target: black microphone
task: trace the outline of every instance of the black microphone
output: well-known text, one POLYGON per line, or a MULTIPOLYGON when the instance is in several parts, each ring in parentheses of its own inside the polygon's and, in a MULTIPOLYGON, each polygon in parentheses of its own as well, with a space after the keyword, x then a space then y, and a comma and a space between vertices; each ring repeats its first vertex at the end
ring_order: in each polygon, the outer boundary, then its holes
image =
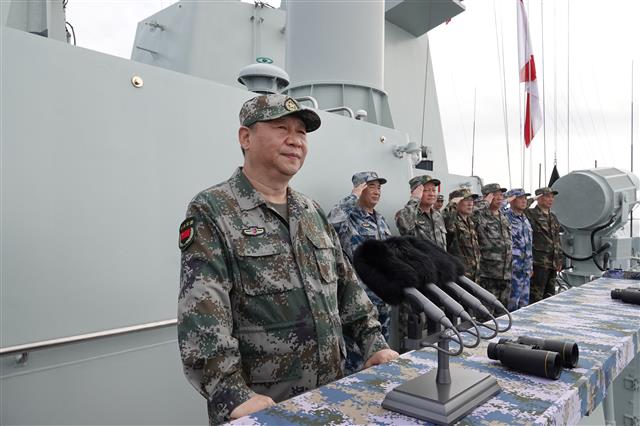
MULTIPOLYGON (((427 279, 426 282, 433 282, 441 286, 448 282, 455 281, 459 276, 464 274, 464 267, 458 259, 445 251, 435 244, 430 241, 411 237, 403 237, 407 243, 412 246, 412 250, 409 254, 416 258, 420 264, 426 264, 428 268, 433 268, 431 274, 436 276, 431 279, 427 279)), ((421 271, 418 266, 416 270, 420 276, 421 271)), ((413 257, 405 255, 402 260, 407 260, 406 257, 413 257)), ((407 261, 413 266, 413 262, 407 261)))
POLYGON ((461 301, 461 303, 468 307, 472 309, 481 315, 493 318, 493 316, 485 306, 475 297, 459 286, 455 282, 450 282, 443 285, 442 288, 450 294, 451 294, 461 301))
MULTIPOLYGON (((418 304, 430 320, 437 322, 448 328, 454 328, 444 312, 419 292, 423 282, 422 279, 413 268, 397 256, 406 251, 411 251, 409 246, 402 238, 393 237, 383 242, 372 239, 364 242, 355 250, 353 264, 361 280, 384 302, 391 305, 398 305, 408 297, 418 304)), ((428 270, 425 267, 423 273, 428 274, 428 270)))
POLYGON ((435 298, 446 308, 444 309, 454 316, 459 317, 464 321, 472 321, 471 316, 466 312, 465 308, 461 305, 454 299, 445 292, 439 288, 436 284, 430 283, 424 285, 424 289, 427 294, 431 297, 435 298))
POLYGON ((491 293, 476 283, 465 276, 463 274, 457 278, 456 282, 462 287, 469 292, 474 294, 477 298, 482 299, 486 303, 492 306, 497 309, 506 311, 506 309, 498 299, 491 293))
POLYGON ((454 327, 450 320, 447 318, 445 313, 432 302, 428 298, 415 288, 404 288, 403 292, 407 299, 413 299, 414 303, 417 303, 429 319, 442 325, 447 328, 454 328, 454 327))
POLYGON ((404 299, 403 288, 416 288, 420 283, 413 268, 398 258, 391 247, 381 241, 372 239, 364 242, 354 251, 353 264, 360 279, 383 301, 391 305, 399 305, 404 299))
POLYGON ((471 320, 470 316, 460 304, 439 288, 443 284, 454 280, 464 269, 458 259, 445 252, 439 247, 427 240, 423 240, 409 236, 395 237, 384 240, 384 244, 388 246, 394 253, 396 257, 413 268, 417 276, 418 282, 417 288, 423 293, 435 298, 452 314, 464 320, 471 320))

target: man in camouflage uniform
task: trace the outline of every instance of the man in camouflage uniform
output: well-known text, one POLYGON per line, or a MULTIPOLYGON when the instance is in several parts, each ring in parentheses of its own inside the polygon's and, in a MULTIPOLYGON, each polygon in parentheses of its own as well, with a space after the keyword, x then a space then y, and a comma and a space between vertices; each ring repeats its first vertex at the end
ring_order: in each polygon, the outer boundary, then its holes
POLYGON ((509 190, 506 195, 509 198, 513 198, 510 204, 511 209, 505 209, 505 214, 511 225, 512 247, 512 262, 511 293, 508 307, 509 311, 513 311, 528 305, 529 304, 530 278, 533 271, 532 242, 532 229, 528 219, 524 213, 527 207, 527 198, 532 194, 524 192, 523 188, 509 190))
POLYGON ((434 209, 437 195, 437 188, 440 184, 440 181, 427 175, 422 175, 412 178, 409 182, 411 192, 411 196, 405 207, 396 213, 395 219, 398 230, 401 235, 409 235, 428 240, 434 243, 445 250, 447 246, 446 237, 446 230, 443 218, 441 213, 434 209))
MULTIPOLYGON (((376 172, 369 171, 356 173, 352 177, 353 188, 351 193, 339 201, 329 213, 328 220, 334 227, 340 238, 341 245, 348 258, 352 261, 354 252, 361 243, 369 239, 383 240, 392 235, 385 219, 375 208, 380 199, 381 187, 387 180, 378 176, 376 172)), ((365 286, 365 290, 370 299, 376 307, 378 312, 378 319, 382 328, 382 333, 386 340, 389 341, 390 308, 378 296, 365 286)), ((345 368, 347 375, 360 370, 364 360, 355 342, 349 338, 345 336, 345 340, 347 347, 347 360, 345 368)))
POLYGON ((511 290, 512 254, 511 227, 508 220, 501 211, 501 207, 504 200, 503 194, 507 190, 496 183, 483 185, 482 192, 484 199, 476 204, 473 219, 475 223, 481 254, 478 276, 478 283, 496 296, 506 308, 508 304, 511 290))
POLYGON ((550 209, 558 192, 548 187, 536 189, 537 206, 525 210, 533 231, 533 275, 531 281, 530 303, 534 303, 555 294, 555 283, 556 273, 562 270, 563 262, 563 256, 560 241, 560 233, 561 227, 555 214, 550 209))
POLYGON ((182 252, 181 282, 178 303, 178 339, 185 374, 193 386, 207 399, 210 423, 218 423, 253 413, 278 402, 342 377, 345 352, 343 333, 352 337, 362 349, 368 366, 385 362, 397 356, 387 345, 380 331, 374 307, 360 287, 352 266, 342 253, 337 235, 318 205, 312 200, 288 187, 288 182, 302 166, 307 152, 306 134, 320 127, 320 118, 313 110, 301 108, 294 99, 277 94, 258 96, 245 102, 240 112, 239 142, 244 154, 244 166, 236 170, 229 180, 200 192, 189 204, 187 218, 180 226, 179 246, 182 252))
POLYGON ((473 194, 468 188, 463 188, 451 192, 449 196, 449 202, 443 214, 445 222, 447 234, 447 250, 451 255, 455 256, 462 262, 465 267, 465 276, 476 282, 480 258, 480 252, 479 245, 474 223, 472 217, 474 205, 474 201, 481 197, 477 194, 473 194))
POLYGON ((438 194, 436 200, 436 202, 434 206, 434 209, 441 212, 444 204, 444 197, 442 194, 438 194))

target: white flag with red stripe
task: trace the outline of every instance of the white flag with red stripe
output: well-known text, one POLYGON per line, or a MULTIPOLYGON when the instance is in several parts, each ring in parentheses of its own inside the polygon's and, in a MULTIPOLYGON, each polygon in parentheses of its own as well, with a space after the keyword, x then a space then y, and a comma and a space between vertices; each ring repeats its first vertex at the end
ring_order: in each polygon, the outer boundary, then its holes
POLYGON ((529 147, 531 141, 542 124, 542 114, 540 106, 534 58, 531 47, 527 16, 524 6, 523 0, 518 0, 518 41, 520 76, 520 81, 525 83, 526 102, 525 107, 524 139, 525 146, 529 147))

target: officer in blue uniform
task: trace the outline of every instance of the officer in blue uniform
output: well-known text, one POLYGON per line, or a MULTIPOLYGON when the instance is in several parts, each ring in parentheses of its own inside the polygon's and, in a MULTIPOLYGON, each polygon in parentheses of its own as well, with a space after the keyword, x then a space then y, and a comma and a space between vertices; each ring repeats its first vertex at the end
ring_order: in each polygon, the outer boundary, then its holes
MULTIPOLYGON (((340 200, 329 212, 328 219, 335 229, 339 236, 341 245, 348 258, 353 261, 353 253, 360 244, 369 239, 383 240, 392 235, 385 219, 375 208, 381 197, 381 186, 388 181, 380 176, 375 172, 369 171, 355 173, 352 177, 353 189, 349 195, 340 200)), ((390 308, 370 290, 365 285, 361 284, 378 311, 378 319, 382 327, 382 333, 386 340, 389 341, 390 308)), ((345 338, 348 354, 345 368, 347 375, 357 371, 362 367, 363 359, 359 349, 353 340, 345 338)))

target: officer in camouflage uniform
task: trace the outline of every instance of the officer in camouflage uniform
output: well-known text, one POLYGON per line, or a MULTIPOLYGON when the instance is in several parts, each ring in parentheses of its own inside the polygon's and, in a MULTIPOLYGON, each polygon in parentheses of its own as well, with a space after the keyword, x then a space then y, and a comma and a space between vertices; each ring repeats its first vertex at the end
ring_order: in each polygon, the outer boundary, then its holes
POLYGON ((509 190, 505 195, 509 198, 513 198, 510 204, 511 208, 505 210, 505 215, 509 221, 511 226, 512 244, 512 264, 511 293, 508 307, 510 312, 529 305, 530 277, 533 272, 532 237, 532 229, 528 219, 524 213, 527 207, 527 199, 531 194, 524 191, 522 188, 509 190))
POLYGON ((441 212, 444 204, 444 197, 442 194, 438 194, 436 200, 436 202, 434 206, 434 209, 441 212))
MULTIPOLYGON (((352 176, 353 192, 339 201, 329 213, 328 220, 334 227, 340 238, 341 245, 348 258, 352 261, 354 252, 361 243, 369 239, 383 240, 392 235, 385 219, 375 208, 380 199, 381 187, 387 180, 378 176, 376 172, 369 171, 356 173, 352 176)), ((364 289, 378 311, 378 319, 381 324, 383 335, 388 342, 389 338, 390 308, 378 296, 365 286, 364 289)), ((346 374, 354 373, 360 369, 364 360, 355 342, 349 338, 345 336, 347 351, 346 374)))
POLYGON ((442 214, 433 208, 437 197, 437 188, 440 184, 440 181, 427 175, 421 175, 413 178, 409 181, 411 192, 411 196, 405 207, 396 213, 395 219, 398 230, 401 235, 409 235, 428 240, 434 243, 445 250, 447 246, 446 235, 446 230, 442 214))
POLYGON ((511 286, 512 260, 512 250, 511 229, 509 221, 501 211, 502 203, 504 199, 503 194, 507 190, 496 183, 482 186, 482 193, 485 198, 476 204, 473 219, 475 223, 481 254, 478 276, 478 283, 497 297, 506 308, 509 301, 511 286))
POLYGON ((555 283, 556 273, 562 270, 563 262, 563 256, 560 241, 560 235, 561 227, 555 214, 550 209, 558 192, 548 187, 536 189, 537 206, 525 210, 533 231, 533 275, 531 281, 530 303, 534 303, 555 294, 555 283))
POLYGON ((214 424, 253 413, 278 402, 342 377, 345 352, 343 333, 352 337, 360 345, 368 366, 392 360, 398 354, 389 349, 380 331, 374 307, 360 287, 352 266, 342 253, 337 235, 319 207, 314 201, 288 187, 288 182, 302 166, 307 152, 306 134, 320 127, 320 118, 313 110, 301 108, 295 100, 282 94, 258 96, 245 102, 240 112, 239 142, 244 153, 244 166, 234 172, 230 179, 199 193, 189 204, 186 220, 180 226, 179 245, 182 252, 180 292, 178 302, 178 340, 185 374, 193 386, 207 399, 210 423, 214 424))
POLYGON ((477 194, 473 194, 468 188, 462 188, 454 191, 449 194, 449 202, 443 214, 445 222, 447 234, 447 250, 451 255, 455 256, 462 262, 465 267, 465 276, 476 282, 480 258, 480 252, 479 245, 474 223, 472 217, 474 205, 474 201, 481 197, 477 194))

